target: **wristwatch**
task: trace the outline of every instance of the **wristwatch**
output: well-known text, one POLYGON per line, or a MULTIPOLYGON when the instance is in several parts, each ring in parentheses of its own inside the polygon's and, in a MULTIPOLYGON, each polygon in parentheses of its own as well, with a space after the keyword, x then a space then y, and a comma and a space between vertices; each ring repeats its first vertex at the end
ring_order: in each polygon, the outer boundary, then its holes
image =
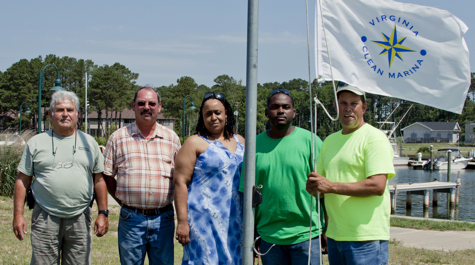
POLYGON ((100 210, 98 213, 98 214, 102 214, 106 216, 104 217, 108 217, 109 213, 109 210, 107 209, 105 210, 100 210))

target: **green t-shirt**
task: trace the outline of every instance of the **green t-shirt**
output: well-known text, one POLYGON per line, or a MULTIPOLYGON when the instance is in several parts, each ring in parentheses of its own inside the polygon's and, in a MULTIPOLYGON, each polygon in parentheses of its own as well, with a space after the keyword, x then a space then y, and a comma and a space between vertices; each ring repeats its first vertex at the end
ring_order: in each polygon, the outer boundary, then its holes
MULTIPOLYGON (((316 199, 305 190, 307 177, 312 170, 312 135, 309 131, 296 127, 290 135, 283 138, 277 139, 270 138, 265 131, 256 137, 256 185, 262 185, 263 202, 255 208, 255 218, 258 232, 262 239, 269 243, 280 245, 296 244, 309 239, 310 221, 310 199, 313 199, 312 224, 312 238, 317 236, 322 232, 317 232, 317 223, 318 217, 316 199)), ((317 158, 322 143, 321 139, 315 136, 317 158)), ((240 191, 243 191, 245 177, 241 176, 240 191)), ((324 225, 323 220, 323 214, 321 214, 320 231, 324 225)))
MULTIPOLYGON (((317 165, 317 172, 332 182, 350 183, 360 181, 377 174, 387 174, 389 179, 395 175, 393 163, 393 150, 385 134, 369 124, 365 124, 353 133, 344 135, 341 131, 333 134, 326 138, 321 150, 317 165)), ((387 183, 384 194, 380 196, 357 197, 333 194, 325 194, 325 206, 329 219, 326 235, 337 241, 354 241, 389 240, 390 196, 387 183)))
POLYGON ((32 185, 32 191, 38 205, 47 212, 52 215, 64 218, 68 218, 76 216, 84 211, 88 206, 92 199, 93 191, 93 184, 92 173, 99 173, 103 172, 104 166, 104 159, 96 141, 89 135, 77 130, 77 145, 75 154, 74 147, 76 139, 75 134, 65 137, 54 134, 54 139, 52 137, 52 129, 33 137, 28 142, 23 153, 21 160, 18 166, 18 170, 26 175, 36 177, 32 185), (66 163, 74 161, 72 168, 64 168, 54 169, 52 164, 66 163), (52 140, 54 140, 54 147, 57 153, 53 156, 53 144, 52 140))

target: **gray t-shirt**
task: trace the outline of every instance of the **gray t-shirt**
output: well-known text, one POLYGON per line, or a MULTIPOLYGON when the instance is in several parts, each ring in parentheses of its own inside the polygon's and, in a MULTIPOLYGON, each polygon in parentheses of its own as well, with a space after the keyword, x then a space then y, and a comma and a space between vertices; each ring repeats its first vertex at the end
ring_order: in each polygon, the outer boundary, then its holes
POLYGON ((26 175, 35 177, 32 187, 33 194, 40 207, 50 214, 56 216, 63 218, 70 218, 82 213, 91 202, 93 194, 93 183, 92 173, 101 173, 104 169, 104 159, 96 141, 89 135, 77 130, 77 142, 76 153, 74 149, 76 138, 76 134, 65 137, 54 134, 54 140, 52 136, 52 129, 33 137, 28 142, 23 153, 21 160, 18 166, 18 170, 26 175), (53 165, 63 163, 63 167, 57 168, 53 165), (68 166, 74 160, 73 166, 65 169, 64 165, 68 166), (55 154, 53 154, 53 145, 54 143, 55 154))

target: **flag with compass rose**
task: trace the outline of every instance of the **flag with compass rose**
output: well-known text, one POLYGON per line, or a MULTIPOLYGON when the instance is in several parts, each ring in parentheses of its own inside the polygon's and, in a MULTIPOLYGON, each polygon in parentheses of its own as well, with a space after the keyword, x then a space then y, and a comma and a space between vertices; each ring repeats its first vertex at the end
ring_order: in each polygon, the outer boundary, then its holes
POLYGON ((327 81, 333 78, 356 86, 369 93, 404 99, 461 114, 471 80, 468 48, 465 43, 464 35, 469 28, 459 19, 447 11, 434 8, 388 0, 317 0, 316 11, 316 65, 317 77, 327 81))

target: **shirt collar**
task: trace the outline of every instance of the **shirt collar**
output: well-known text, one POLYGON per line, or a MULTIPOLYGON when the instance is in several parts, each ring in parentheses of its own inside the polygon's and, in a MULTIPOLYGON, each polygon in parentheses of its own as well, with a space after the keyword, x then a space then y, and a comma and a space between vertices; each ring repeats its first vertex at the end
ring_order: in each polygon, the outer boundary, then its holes
MULTIPOLYGON (((151 137, 149 137, 149 139, 157 137, 162 138, 163 138, 163 135, 162 130, 159 124, 157 122, 157 127, 156 125, 155 130, 151 137)), ((132 136, 136 136, 138 135, 144 138, 146 138, 141 132, 137 126, 135 121, 131 129, 131 132, 132 136)))

